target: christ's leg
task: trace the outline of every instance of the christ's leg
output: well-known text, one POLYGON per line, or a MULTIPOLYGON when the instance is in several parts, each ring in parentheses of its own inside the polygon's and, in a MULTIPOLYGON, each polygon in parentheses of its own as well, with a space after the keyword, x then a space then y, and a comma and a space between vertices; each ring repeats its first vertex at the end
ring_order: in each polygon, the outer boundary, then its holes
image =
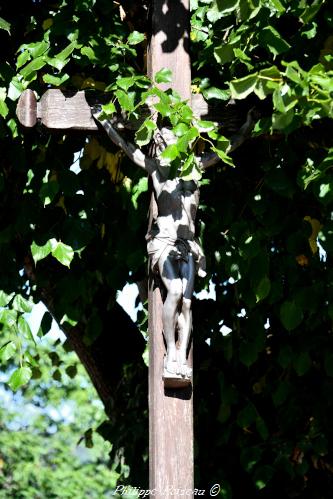
POLYGON ((182 281, 179 277, 179 262, 173 258, 174 257, 170 253, 160 259, 158 263, 160 275, 167 291, 167 295, 163 307, 162 322, 163 320, 163 330, 167 348, 166 361, 166 368, 168 371, 176 374, 178 370, 176 344, 175 338, 178 309, 180 301, 182 297, 183 289, 182 281))
POLYGON ((193 255, 189 253, 188 258, 188 262, 180 262, 180 271, 182 279, 182 296, 183 294, 181 312, 178 319, 179 333, 179 341, 178 356, 179 370, 181 374, 186 375, 190 374, 190 370, 187 366, 187 349, 191 333, 192 325, 191 303, 194 285, 195 273, 195 265, 193 255))

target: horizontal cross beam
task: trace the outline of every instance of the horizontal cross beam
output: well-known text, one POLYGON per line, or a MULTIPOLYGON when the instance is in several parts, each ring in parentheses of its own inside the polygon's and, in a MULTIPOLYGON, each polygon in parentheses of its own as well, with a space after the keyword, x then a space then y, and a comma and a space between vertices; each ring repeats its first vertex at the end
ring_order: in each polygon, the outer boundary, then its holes
MULTIPOLYGON (((97 103, 108 103, 108 94, 101 95, 93 94, 89 91, 64 91, 57 89, 48 89, 37 102, 35 94, 31 89, 27 89, 21 95, 19 99, 16 112, 19 122, 25 127, 33 127, 38 122, 50 129, 59 130, 70 129, 77 130, 98 131, 96 121, 92 118, 91 107, 97 103)), ((201 94, 193 94, 191 101, 192 110, 196 118, 217 121, 218 113, 210 108, 201 94)), ((142 120, 128 120, 120 114, 114 118, 114 126, 118 128, 137 129, 146 116, 142 116, 142 120)), ((147 116, 149 111, 147 107, 147 116)))

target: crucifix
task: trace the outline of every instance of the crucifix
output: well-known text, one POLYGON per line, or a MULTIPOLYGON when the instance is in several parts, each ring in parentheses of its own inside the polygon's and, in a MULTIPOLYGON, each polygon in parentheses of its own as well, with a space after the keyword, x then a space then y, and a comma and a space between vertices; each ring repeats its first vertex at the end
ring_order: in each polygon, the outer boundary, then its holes
MULTIPOLYGON (((100 111, 84 92, 69 93, 50 89, 43 95, 37 104, 34 92, 27 90, 21 96, 17 109, 18 120, 26 127, 34 126, 38 119, 48 129, 81 129, 89 132, 104 128, 111 140, 123 150, 129 158, 151 176, 154 192, 151 203, 151 222, 148 234, 147 250, 150 258, 149 279, 149 461, 150 490, 156 498, 185 496, 193 497, 194 482, 193 473, 193 410, 192 355, 190 346, 191 322, 191 302, 195 273, 204 274, 204 258, 202 250, 195 238, 194 227, 195 217, 199 202, 199 188, 196 181, 177 178, 168 178, 158 156, 168 139, 166 130, 158 130, 154 138, 160 149, 155 156, 148 157, 132 144, 127 142, 117 126, 117 122, 100 118, 100 111)), ((189 51, 189 0, 153 0, 152 5, 152 27, 148 53, 148 75, 152 78, 162 68, 171 69, 173 77, 171 87, 190 103, 195 116, 209 116, 208 106, 200 95, 191 96, 191 71, 189 51)), ((234 149, 248 136, 253 124, 253 116, 250 111, 246 121, 232 141, 230 150, 234 149)), ((220 160, 215 154, 208 153, 202 157, 197 157, 197 164, 204 169, 220 160)))

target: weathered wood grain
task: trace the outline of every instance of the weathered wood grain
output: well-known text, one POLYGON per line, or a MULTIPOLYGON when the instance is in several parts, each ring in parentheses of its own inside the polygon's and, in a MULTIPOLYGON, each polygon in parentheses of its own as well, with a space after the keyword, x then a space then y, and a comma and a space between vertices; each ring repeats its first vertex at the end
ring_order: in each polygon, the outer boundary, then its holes
MULTIPOLYGON (((42 96, 38 103, 33 91, 29 89, 23 92, 19 99, 16 112, 19 121, 24 127, 34 127, 37 121, 49 129, 59 130, 66 129, 94 131, 98 130, 96 123, 91 114, 91 106, 97 102, 107 102, 107 97, 93 96, 89 93, 84 91, 73 92, 56 89, 48 89, 42 96)), ((200 94, 193 94, 191 98, 192 108, 195 115, 199 118, 207 119, 209 113, 208 104, 200 94)), ((114 118, 113 122, 119 128, 138 129, 142 120, 128 120, 120 114, 114 118)), ((146 112, 141 119, 144 119, 148 112, 148 107, 146 112)))
POLYGON ((31 89, 27 89, 20 96, 16 110, 16 112, 19 122, 24 126, 29 128, 35 126, 37 122, 37 100, 34 93, 31 89))
POLYGON ((149 76, 152 78, 156 72, 163 68, 169 68, 172 72, 172 83, 161 85, 162 90, 171 87, 177 91, 183 99, 190 99, 191 77, 189 46, 189 0, 175 0, 171 2, 166 0, 154 0, 152 10, 152 33, 147 60, 149 76))

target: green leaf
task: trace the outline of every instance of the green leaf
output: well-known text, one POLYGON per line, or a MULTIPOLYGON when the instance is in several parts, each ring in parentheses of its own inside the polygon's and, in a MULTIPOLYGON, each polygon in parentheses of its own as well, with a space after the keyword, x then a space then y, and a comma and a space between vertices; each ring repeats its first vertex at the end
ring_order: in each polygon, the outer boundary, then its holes
POLYGON ((197 137, 199 136, 199 132, 197 128, 196 127, 192 127, 183 135, 177 140, 176 146, 179 152, 183 152, 186 153, 190 143, 197 137))
POLYGON ((207 99, 217 99, 225 101, 229 99, 230 97, 230 91, 228 90, 223 90, 215 87, 211 87, 207 89, 203 89, 202 93, 206 100, 207 99))
POLYGON ((275 469, 271 466, 265 465, 256 469, 253 479, 254 479, 255 485, 258 490, 261 490, 266 487, 268 483, 274 475, 275 471, 275 469))
POLYGON ((192 120, 193 116, 193 112, 190 106, 186 105, 182 105, 182 106, 180 109, 180 114, 183 121, 188 122, 192 120))
POLYGON ((17 77, 14 77, 10 83, 9 85, 8 92, 8 98, 12 100, 12 101, 16 101, 24 90, 24 85, 19 81, 17 77))
POLYGON ((303 86, 306 75, 306 72, 301 69, 297 61, 286 62, 282 61, 282 65, 286 66, 285 76, 291 80, 292 81, 303 86))
POLYGON ((137 202, 138 198, 143 192, 147 192, 148 190, 148 182, 147 177, 141 177, 139 181, 133 188, 131 199, 133 205, 136 210, 138 208, 138 204, 137 202))
POLYGON ((134 106, 135 92, 126 92, 122 90, 116 90, 115 94, 122 109, 122 110, 126 111, 131 112, 134 110, 134 106))
POLYGON ((98 60, 94 51, 91 46, 85 46, 80 49, 81 54, 85 56, 92 62, 97 62, 98 60))
POLYGON ((77 367, 76 365, 72 365, 67 367, 66 367, 65 371, 68 376, 72 379, 73 378, 77 375, 77 367))
POLYGON ((310 356, 308 352, 302 352, 294 359, 293 364, 293 366, 298 376, 302 376, 310 369, 312 365, 312 361, 310 356))
POLYGON ((32 368, 32 374, 31 379, 35 379, 33 380, 40 379, 42 376, 42 372, 38 367, 34 366, 32 368))
POLYGON ((28 79, 30 80, 36 73, 39 70, 45 66, 47 62, 45 57, 44 56, 40 56, 29 63, 23 68, 21 69, 20 73, 26 81, 28 79))
POLYGON ((269 280, 268 276, 264 276, 259 282, 255 290, 256 300, 257 303, 267 297, 270 291, 271 285, 270 278, 269 280))
POLYGON ((258 432, 263 440, 267 440, 269 436, 269 431, 265 422, 262 417, 257 417, 256 422, 256 428, 258 432))
POLYGON ((77 325, 78 321, 69 317, 67 314, 66 315, 65 313, 60 322, 61 325, 65 324, 65 325, 67 324, 73 327, 77 325))
POLYGON ((71 246, 65 244, 61 242, 58 242, 54 239, 51 240, 52 248, 52 256, 54 256, 61 264, 65 266, 70 267, 70 264, 73 259, 74 255, 74 251, 71 246))
POLYGON ((228 44, 221 45, 223 46, 218 47, 214 50, 214 54, 215 58, 218 63, 223 65, 226 63, 230 62, 235 58, 234 51, 232 46, 228 44))
POLYGON ((244 365, 248 367, 252 365, 258 358, 259 351, 257 346, 255 342, 243 342, 240 346, 239 352, 239 356, 240 360, 244 365))
POLYGON ((225 163, 233 167, 235 166, 231 157, 230 158, 226 152, 225 152, 230 143, 228 139, 224 138, 224 140, 218 140, 216 144, 212 149, 222 160, 225 163))
POLYGON ((246 98, 249 94, 253 92, 255 87, 258 80, 258 73, 252 74, 240 79, 232 80, 230 83, 231 97, 235 99, 242 99, 246 98))
POLYGON ((12 305, 13 309, 19 312, 27 313, 31 312, 34 305, 33 303, 29 301, 24 298, 19 294, 17 294, 14 299, 12 305))
POLYGON ((224 1, 219 1, 213 2, 213 6, 207 10, 207 18, 210 22, 214 23, 223 17, 227 16, 236 9, 239 3, 239 0, 222 0, 224 1))
POLYGON ((166 83, 170 83, 172 80, 172 72, 171 70, 166 68, 162 68, 161 70, 156 73, 154 79, 157 84, 166 83))
POLYGON ((314 0, 311 5, 306 8, 305 9, 300 16, 301 21, 305 24, 306 24, 312 20, 316 15, 325 2, 322 0, 314 0))
POLYGON ((237 419, 237 424, 242 428, 246 428, 250 426, 257 418, 257 412, 255 407, 251 402, 239 412, 237 419))
POLYGON ((10 341, 8 342, 0 348, 0 362, 4 363, 14 356, 16 351, 16 346, 14 342, 12 341, 10 341))
POLYGON ((292 349, 289 345, 283 345, 280 349, 278 357, 278 362, 283 369, 286 369, 291 363, 294 357, 294 355, 292 349))
POLYGON ((17 324, 19 333, 25 337, 26 338, 32 341, 36 344, 35 339, 32 333, 30 326, 27 321, 23 315, 22 315, 18 318, 18 322, 17 324))
POLYGON ((32 375, 32 371, 30 367, 24 366, 14 371, 11 376, 8 382, 8 384, 13 391, 15 391, 24 385, 27 384, 30 379, 32 375))
POLYGON ((292 122, 294 118, 295 114, 293 109, 290 109, 284 113, 273 113, 272 118, 272 129, 275 130, 283 130, 287 128, 292 122))
POLYGON ((290 384, 286 381, 280 381, 275 391, 273 392, 272 397, 273 402, 275 406, 277 406, 281 405, 285 402, 287 398, 290 393, 290 384))
POLYGON ((219 411, 217 416, 217 420, 221 423, 225 423, 229 418, 231 414, 231 408, 229 404, 223 403, 220 406, 219 411))
POLYGON ((11 130, 12 136, 14 138, 18 136, 18 131, 17 120, 16 120, 13 118, 11 118, 7 123, 8 128, 11 130))
POLYGON ((12 309, 1 309, 0 312, 0 323, 4 324, 7 328, 16 330, 17 314, 18 316, 17 311, 16 311, 12 309))
MULTIPOLYGON (((329 148, 327 155, 321 163, 317 166, 315 166, 313 161, 311 158, 307 158, 302 170, 299 173, 299 179, 301 182, 304 189, 306 189, 311 182, 325 176, 327 171, 331 169, 333 160, 333 148, 329 148)), ((325 197, 331 189, 331 183, 327 184, 321 184, 319 197, 325 197)))
POLYGON ((61 362, 62 362, 57 352, 53 351, 52 351, 48 354, 52 364, 52 366, 56 366, 56 367, 60 366, 61 362))
POLYGON ((268 48, 270 52, 274 55, 274 57, 290 49, 291 45, 283 39, 279 33, 276 29, 269 25, 263 28, 259 33, 259 42, 264 48, 268 48))
POLYGON ((169 105, 162 102, 161 102, 154 104, 155 109, 160 113, 162 117, 167 117, 171 115, 172 111, 169 105))
POLYGON ((59 76, 59 77, 48 74, 43 75, 43 81, 54 86, 60 86, 66 81, 69 79, 69 75, 65 73, 61 76, 59 76))
POLYGON ((216 126, 213 121, 199 120, 198 121, 196 124, 198 128, 202 131, 207 132, 211 130, 215 130, 216 126))
POLYGON ((7 294, 2 290, 0 290, 0 307, 6 307, 12 299, 15 294, 13 291, 11 294, 7 294))
POLYGON ((265 99, 268 95, 272 94, 275 89, 280 90, 280 84, 282 80, 281 75, 279 71, 275 66, 271 66, 271 67, 264 69, 259 72, 258 79, 254 91, 257 96, 261 99, 265 99))
POLYGON ((176 145, 175 144, 171 144, 165 148, 161 155, 162 158, 167 160, 170 162, 177 158, 179 155, 180 154, 178 149, 176 145))
POLYGON ((251 62, 251 59, 245 52, 238 48, 234 48, 234 53, 235 57, 245 64, 248 70, 253 70, 253 66, 251 62))
POLYGON ((148 144, 151 141, 154 130, 158 127, 154 121, 147 119, 143 124, 137 131, 135 135, 135 142, 141 147, 148 144))
MULTIPOLYGON (((302 31, 302 37, 306 38, 309 40, 313 38, 317 35, 317 30, 318 26, 317 23, 313 22, 312 22, 309 28, 309 29, 302 31)), ((328 55, 330 56, 329 53, 328 55)))
POLYGON ((273 103, 276 110, 281 113, 285 113, 294 108, 298 101, 297 97, 292 92, 289 86, 286 84, 281 87, 283 88, 278 88, 274 91, 273 96, 273 103))
POLYGON ((85 444, 86 448, 92 448, 94 445, 92 435, 92 429, 90 428, 85 432, 84 436, 85 444))
POLYGON ((52 249, 51 243, 49 239, 43 246, 38 246, 34 241, 31 246, 32 247, 30 247, 33 259, 35 263, 35 264, 39 261, 45 258, 51 253, 52 249))
POLYGON ((18 69, 27 63, 31 58, 31 53, 27 50, 22 51, 17 58, 16 67, 18 69))
POLYGON ((0 100, 0 117, 1 115, 4 119, 6 117, 9 111, 9 110, 6 103, 5 102, 0 100))
POLYGON ((264 451, 261 446, 253 447, 244 446, 243 448, 242 446, 241 452, 240 459, 242 467, 249 473, 255 468, 258 462, 260 462, 260 459, 264 451))
POLYGON ((53 372, 52 377, 53 379, 60 382, 62 381, 62 377, 61 372, 59 369, 57 369, 53 372))
POLYGON ((144 34, 137 31, 133 31, 129 36, 127 41, 129 45, 135 45, 142 42, 145 38, 145 36, 144 34))
POLYGON ((291 301, 286 301, 281 305, 280 312, 280 318, 283 325, 289 332, 294 329, 302 323, 303 317, 303 311, 295 302, 291 301))
POLYGON ((173 128, 173 132, 176 137, 180 137, 184 135, 184 134, 188 132, 189 128, 190 127, 186 124, 181 122, 182 123, 177 124, 176 127, 173 128))
POLYGON ((269 2, 276 10, 278 12, 281 14, 285 12, 286 10, 286 9, 282 3, 281 4, 280 0, 269 0, 269 2))
POLYGON ((212 23, 214 23, 223 17, 223 15, 218 9, 216 5, 215 6, 207 11, 207 19, 212 23))
POLYGON ((67 47, 57 54, 52 58, 48 58, 47 61, 52 67, 54 67, 60 71, 62 70, 64 66, 68 63, 69 59, 68 58, 73 51, 74 49, 78 47, 78 44, 76 40, 72 41, 67 47))
POLYGON ((11 24, 1 17, 0 18, 0 29, 4 30, 8 32, 8 34, 10 34, 11 24))
POLYGON ((6 97, 6 88, 4 87, 0 87, 0 115, 4 118, 6 117, 9 111, 8 107, 5 101, 6 97))
POLYGON ((30 44, 25 46, 25 47, 29 52, 34 60, 44 54, 48 50, 50 45, 48 41, 44 40, 42 40, 42 41, 34 43, 30 43, 30 44))
POLYGON ((126 91, 135 84, 135 78, 133 77, 125 77, 117 79, 116 84, 118 87, 126 91))
POLYGON ((102 106, 102 110, 105 114, 109 115, 113 115, 116 111, 116 108, 113 102, 109 102, 109 103, 102 106))
POLYGON ((274 81, 278 83, 282 81, 281 73, 277 67, 275 66, 270 66, 269 68, 261 69, 259 72, 259 76, 264 79, 274 81))
POLYGON ((196 167, 195 160, 194 162, 195 157, 194 153, 189 154, 181 167, 181 171, 180 176, 181 177, 185 180, 200 180, 202 174, 196 167))

